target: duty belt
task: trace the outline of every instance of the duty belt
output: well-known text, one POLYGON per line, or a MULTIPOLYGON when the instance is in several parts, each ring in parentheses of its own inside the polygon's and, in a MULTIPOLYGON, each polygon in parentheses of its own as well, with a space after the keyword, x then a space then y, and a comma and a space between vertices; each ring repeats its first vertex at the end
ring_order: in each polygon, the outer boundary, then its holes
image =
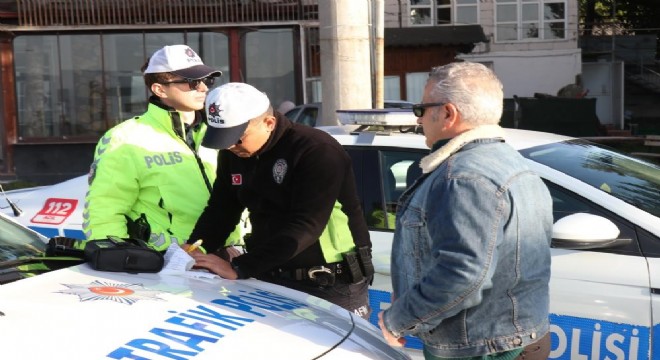
POLYGON ((288 278, 298 281, 310 281, 323 286, 331 286, 335 284, 335 278, 344 282, 349 282, 348 279, 344 271, 342 263, 331 263, 307 268, 289 269, 278 269, 270 273, 273 277, 288 278))

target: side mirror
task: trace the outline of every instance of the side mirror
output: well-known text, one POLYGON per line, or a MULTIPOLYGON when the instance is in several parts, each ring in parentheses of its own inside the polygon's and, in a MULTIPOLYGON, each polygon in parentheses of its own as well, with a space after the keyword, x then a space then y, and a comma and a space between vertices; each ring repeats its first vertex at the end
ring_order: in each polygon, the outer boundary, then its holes
POLYGON ((553 226, 552 247, 566 249, 597 249, 617 247, 626 245, 630 243, 632 239, 618 239, 620 231, 614 223, 605 217, 586 213, 576 213, 567 216, 557 221, 553 226))

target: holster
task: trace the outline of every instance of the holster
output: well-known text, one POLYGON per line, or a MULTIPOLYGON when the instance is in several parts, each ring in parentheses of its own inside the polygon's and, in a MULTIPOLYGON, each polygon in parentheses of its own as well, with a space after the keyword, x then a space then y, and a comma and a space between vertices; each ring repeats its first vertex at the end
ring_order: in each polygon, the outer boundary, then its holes
POLYGON ((159 272, 164 266, 164 258, 162 254, 156 250, 151 248, 146 242, 138 239, 122 239, 109 235, 107 239, 93 240, 88 241, 84 249, 85 258, 93 269, 101 271, 119 272, 138 273, 142 272, 151 273, 159 272))
POLYGON ((129 217, 125 215, 127 227, 127 231, 129 238, 138 240, 149 241, 151 234, 150 224, 148 222, 144 213, 142 213, 135 221, 129 217))
POLYGON ((364 279, 364 275, 361 269, 359 262, 358 254, 352 250, 352 252, 341 253, 343 259, 342 264, 343 266, 343 270, 347 272, 348 279, 349 283, 354 284, 360 282, 364 279))
POLYGON ((357 283, 367 279, 368 281, 372 281, 372 277, 375 273, 371 255, 371 249, 366 246, 362 247, 359 247, 354 251, 342 253, 343 261, 342 260, 343 267, 349 277, 350 283, 357 283))
POLYGON ((371 251, 370 247, 366 246, 358 247, 357 251, 359 260, 359 264, 364 276, 368 278, 373 275, 374 275, 375 271, 372 260, 371 251))

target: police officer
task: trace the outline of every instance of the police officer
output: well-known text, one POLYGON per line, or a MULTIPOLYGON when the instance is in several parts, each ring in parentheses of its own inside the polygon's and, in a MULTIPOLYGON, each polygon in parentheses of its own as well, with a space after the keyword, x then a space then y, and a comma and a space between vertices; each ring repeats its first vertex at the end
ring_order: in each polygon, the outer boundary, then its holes
POLYGON ((142 115, 125 121, 107 131, 97 144, 89 175, 89 191, 86 197, 83 228, 87 239, 102 239, 112 235, 122 238, 131 237, 144 238, 157 250, 164 250, 172 243, 184 243, 209 198, 214 179, 217 160, 217 150, 200 147, 206 128, 204 117, 204 102, 207 92, 221 72, 205 65, 197 54, 187 45, 164 46, 153 54, 143 68, 145 84, 153 95, 149 99, 147 111, 142 115))
POLYGON ((225 239, 239 220, 241 214, 247 207, 252 227, 251 236, 245 238, 246 253, 232 258, 194 252, 196 266, 209 269, 227 279, 242 279, 253 277, 308 293, 327 300, 352 311, 357 315, 367 318, 369 313, 367 287, 373 273, 370 257, 371 242, 358 197, 350 157, 330 135, 317 129, 293 123, 273 109, 269 99, 264 93, 245 83, 229 83, 210 91, 206 103, 208 129, 203 142, 205 146, 221 149, 218 164, 218 171, 211 198, 189 238, 191 242, 202 238, 208 251, 221 250, 226 246, 225 239))

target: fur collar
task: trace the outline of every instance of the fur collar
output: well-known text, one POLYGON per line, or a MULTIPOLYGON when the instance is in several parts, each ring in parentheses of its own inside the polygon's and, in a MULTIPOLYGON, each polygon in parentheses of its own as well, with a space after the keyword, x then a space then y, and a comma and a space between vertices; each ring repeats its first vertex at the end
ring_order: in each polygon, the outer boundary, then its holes
POLYGON ((445 145, 420 160, 420 166, 424 174, 429 173, 436 169, 442 162, 469 142, 479 139, 490 138, 504 138, 504 132, 499 125, 482 125, 462 133, 452 139, 445 145))

